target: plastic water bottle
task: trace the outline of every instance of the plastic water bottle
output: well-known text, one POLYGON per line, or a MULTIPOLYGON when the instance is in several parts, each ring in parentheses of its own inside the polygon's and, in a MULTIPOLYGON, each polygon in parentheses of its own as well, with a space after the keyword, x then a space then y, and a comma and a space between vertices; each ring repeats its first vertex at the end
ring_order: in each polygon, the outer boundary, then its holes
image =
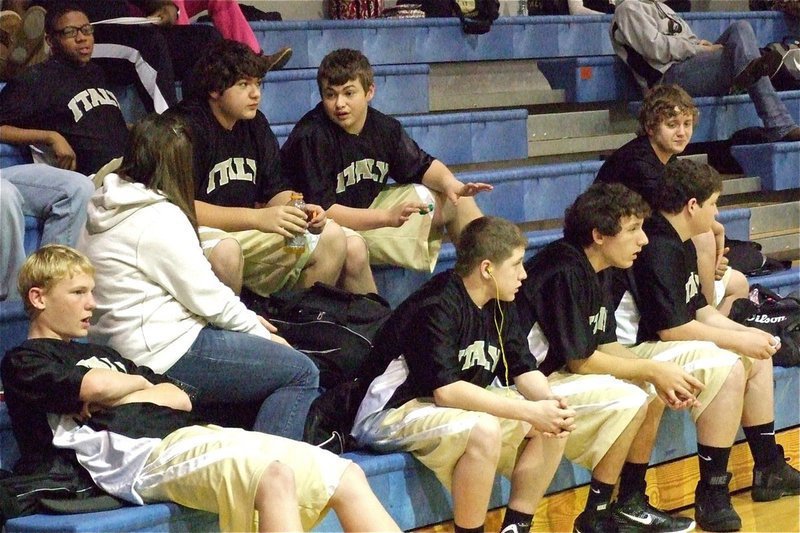
MULTIPOLYGON (((300 255, 305 251, 306 241, 305 232, 302 233, 293 235, 293 236, 285 238, 285 248, 288 252, 300 255)), ((303 199, 303 194, 292 192, 290 201, 288 205, 298 208, 305 214, 306 205, 303 199)))

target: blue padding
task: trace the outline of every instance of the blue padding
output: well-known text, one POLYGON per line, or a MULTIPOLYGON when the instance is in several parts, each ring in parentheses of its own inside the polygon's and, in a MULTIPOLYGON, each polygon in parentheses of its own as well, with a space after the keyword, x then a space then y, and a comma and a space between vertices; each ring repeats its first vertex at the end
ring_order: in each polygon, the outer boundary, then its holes
MULTIPOLYGON (((262 97, 260 108, 272 123, 295 123, 307 112, 319 103, 320 99, 316 81, 316 69, 303 69, 301 70, 282 70, 268 73, 262 87, 262 97)), ((402 114, 425 113, 429 111, 428 76, 430 70, 428 65, 379 65, 374 68, 376 92, 370 105, 387 114, 402 114)))
POLYGON ((14 145, 4 143, 0 143, 0 168, 3 168, 18 165, 32 163, 30 151, 27 147, 14 145))
POLYGON ((748 176, 760 176, 762 190, 779 190, 794 189, 800 187, 800 149, 800 142, 775 142, 777 143, 750 145, 732 146, 731 151, 732 155, 739 163, 748 176))
MULTIPOLYGON (((692 99, 698 108, 700 115, 699 123, 695 125, 692 137, 692 142, 703 142, 729 139, 737 131, 744 128, 754 126, 761 126, 762 123, 748 94, 743 95, 712 97, 699 97, 692 99)), ((785 91, 777 93, 796 122, 800 122, 800 91, 785 91)), ((641 100, 629 103, 629 110, 634 114, 638 114, 641 104, 641 100)))
POLYGON ((603 161, 588 161, 576 163, 564 163, 529 166, 499 170, 460 172, 457 177, 464 182, 489 182, 495 187, 492 192, 478 195, 475 200, 483 212, 488 215, 501 216, 515 222, 535 221, 559 218, 563 217, 565 208, 594 181, 597 172, 602 165, 603 161))
MULTIPOLYGON (((423 149, 446 164, 462 164, 501 160, 522 159, 527 157, 527 111, 523 109, 467 112, 401 116, 397 117, 408 133, 423 149)), ((278 124, 271 127, 281 145, 286 139, 294 126, 289 124, 278 124)))
POLYGON ((165 503, 134 507, 128 507, 112 511, 71 515, 35 515, 9 520, 5 526, 5 532, 13 533, 76 532, 74 533, 105 532, 151 532, 186 531, 218 531, 218 515, 190 509, 171 503, 165 503))
MULTIPOLYGON (((456 18, 289 21, 251 23, 263 50, 274 50, 284 46, 292 46, 294 53, 289 66, 293 68, 317 68, 324 56, 334 49, 345 47, 362 50, 374 65, 388 64, 425 63, 482 60, 559 58, 583 56, 614 55, 608 34, 611 17, 606 15, 589 16, 560 16, 502 17, 495 21, 491 31, 483 35, 464 35, 456 18)), ((776 12, 731 12, 727 13, 690 13, 682 14, 699 36, 713 41, 735 20, 746 20, 751 23, 761 44, 780 39, 789 33, 785 17, 776 12)))
POLYGON ((609 101, 623 101, 641 98, 641 91, 627 66, 617 56, 602 56, 567 58, 537 61, 538 67, 545 76, 553 89, 560 89, 564 91, 565 101, 583 103, 609 101))
POLYGON ((717 220, 722 223, 725 229, 725 235, 731 238, 741 240, 750 240, 750 223, 751 213, 749 208, 731 208, 720 210, 717 220))
MULTIPOLYGON (((373 267, 374 275, 379 292, 394 308, 398 305, 415 290, 431 277, 430 273, 409 270, 398 267, 388 266, 373 267)), ((545 246, 562 236, 561 228, 549 230, 533 231, 526 234, 527 242, 525 256, 527 258, 531 257, 545 246)), ((443 243, 436 267, 434 272, 440 272, 454 267, 456 258, 455 247, 450 243, 443 243)))
POLYGON ((789 269, 762 276, 751 276, 747 279, 751 285, 758 283, 779 293, 784 296, 791 292, 800 290, 800 267, 794 267, 789 269))

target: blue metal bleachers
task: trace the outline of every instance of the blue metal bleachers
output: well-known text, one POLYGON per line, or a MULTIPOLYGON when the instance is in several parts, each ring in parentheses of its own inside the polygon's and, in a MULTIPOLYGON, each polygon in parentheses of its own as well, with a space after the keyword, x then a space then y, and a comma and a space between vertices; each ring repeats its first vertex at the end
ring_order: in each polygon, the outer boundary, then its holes
POLYGON ((761 177, 762 190, 778 190, 795 189, 800 187, 800 142, 783 142, 777 143, 735 146, 731 148, 731 153, 748 175, 761 177))

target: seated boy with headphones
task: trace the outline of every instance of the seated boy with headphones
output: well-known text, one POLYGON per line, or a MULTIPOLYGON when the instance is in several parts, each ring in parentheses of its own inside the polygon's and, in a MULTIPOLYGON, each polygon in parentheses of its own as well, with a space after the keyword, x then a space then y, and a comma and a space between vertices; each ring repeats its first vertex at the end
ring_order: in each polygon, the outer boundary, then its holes
POLYGON ((382 452, 408 451, 433 472, 452 493, 455 532, 482 531, 496 472, 511 478, 511 494, 503 526, 515 526, 518 533, 529 532, 535 510, 560 463, 567 435, 574 429, 574 411, 553 394, 526 345, 511 304, 525 276, 522 263, 526 242, 515 225, 500 218, 483 217, 470 221, 461 234, 455 268, 436 275, 395 310, 375 340, 371 361, 375 364, 372 381, 358 411, 352 433, 360 445, 382 452))

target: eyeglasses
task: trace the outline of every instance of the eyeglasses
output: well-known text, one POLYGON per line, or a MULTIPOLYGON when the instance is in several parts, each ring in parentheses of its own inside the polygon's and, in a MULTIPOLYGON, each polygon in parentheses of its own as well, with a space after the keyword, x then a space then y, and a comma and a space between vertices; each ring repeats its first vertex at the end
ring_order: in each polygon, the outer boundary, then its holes
POLYGON ((69 26, 59 30, 54 30, 53 33, 60 35, 66 38, 72 38, 76 37, 79 30, 84 36, 88 36, 94 34, 94 28, 91 24, 87 24, 81 27, 69 26))

